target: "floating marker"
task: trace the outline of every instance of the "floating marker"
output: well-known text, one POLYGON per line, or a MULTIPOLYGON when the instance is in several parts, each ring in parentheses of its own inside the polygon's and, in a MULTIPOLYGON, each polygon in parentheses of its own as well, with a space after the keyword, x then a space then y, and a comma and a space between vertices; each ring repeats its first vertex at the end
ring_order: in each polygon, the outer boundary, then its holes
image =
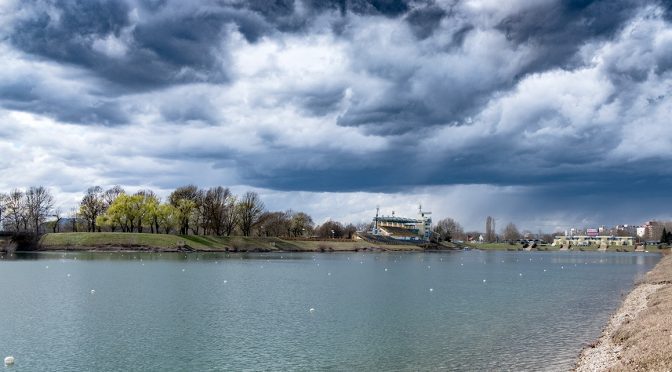
POLYGON ((45 269, 49 269, 49 268, 48 264, 46 267, 45 265, 45 269))
POLYGON ((4 364, 8 366, 14 364, 15 360, 13 356, 8 356, 4 358, 4 364))
POLYGON ((225 284, 229 282, 226 280, 223 281, 224 285, 225 284))
POLYGON ((331 273, 329 271, 328 276, 331 276, 331 273))
POLYGON ((71 273, 70 275, 68 272, 67 277, 71 277, 71 273))
POLYGON ((311 313, 312 313, 316 310, 314 308, 310 308, 309 311, 311 313))
POLYGON ((522 273, 518 273, 520 274, 518 275, 522 277, 524 275, 522 273))
POLYGON ((483 283, 486 283, 486 279, 483 279, 483 283))
POLYGON ((95 294, 95 290, 92 289, 90 292, 92 295, 95 294))
POLYGON ((429 291, 432 292, 433 292, 433 288, 429 288, 429 291))
POLYGON ((388 268, 386 268, 383 270, 387 272, 388 270, 388 268))
POLYGON ((185 272, 185 269, 182 269, 182 272, 185 272))
POLYGON ((545 269, 542 271, 546 272, 548 270, 545 269))

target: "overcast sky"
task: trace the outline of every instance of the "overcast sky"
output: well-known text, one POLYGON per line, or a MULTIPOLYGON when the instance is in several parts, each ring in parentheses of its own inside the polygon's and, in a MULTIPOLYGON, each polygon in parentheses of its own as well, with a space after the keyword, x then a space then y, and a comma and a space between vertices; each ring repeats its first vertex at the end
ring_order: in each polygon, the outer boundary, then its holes
POLYGON ((64 209, 74 206, 88 186, 120 184, 128 189, 151 188, 164 195, 177 186, 193 183, 203 187, 224 185, 239 193, 254 188, 271 210, 306 210, 318 223, 328 218, 357 222, 371 219, 378 204, 384 213, 413 214, 420 203, 437 218, 453 217, 469 229, 484 229, 485 217, 491 214, 502 228, 509 220, 532 232, 619 223, 637 224, 653 218, 672 219, 672 6, 669 1, 502 0, 428 1, 382 0, 223 0, 219 1, 123 0, 116 1, 0 0, 0 191, 35 185, 49 186, 64 209))

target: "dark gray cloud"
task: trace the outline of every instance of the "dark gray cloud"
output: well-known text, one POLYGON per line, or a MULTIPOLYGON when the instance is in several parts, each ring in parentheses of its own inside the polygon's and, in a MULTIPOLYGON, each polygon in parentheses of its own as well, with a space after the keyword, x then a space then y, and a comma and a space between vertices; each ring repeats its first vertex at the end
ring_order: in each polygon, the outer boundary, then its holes
POLYGON ((7 109, 32 112, 38 114, 52 117, 59 121, 80 124, 95 124, 109 126, 121 125, 129 123, 129 117, 125 111, 118 102, 105 96, 88 95, 78 96, 70 92, 64 92, 57 86, 45 86, 36 81, 23 81, 10 81, 5 84, 0 84, 0 105, 7 109))
MULTIPOLYGON (((87 139, 111 158, 101 162, 111 169, 89 177, 139 184, 150 177, 163 187, 201 177, 278 190, 391 192, 446 185, 491 185, 496 188, 519 187, 530 191, 535 202, 552 195, 565 202, 615 199, 637 192, 664 199, 661 190, 672 184, 670 171, 656 165, 669 160, 670 139, 666 125, 671 105, 672 29, 668 2, 623 0, 601 1, 540 1, 536 2, 356 0, 201 1, 196 3, 170 0, 82 1, 23 1, 0 42, 8 68, 0 74, 0 113, 17 111, 34 113, 57 122, 100 125, 86 130, 101 137, 87 139), (123 140, 109 136, 113 128, 123 134, 123 140), (145 168, 133 169, 134 161, 143 162, 145 168), (169 167, 180 162, 178 171, 169 167)), ((58 159, 89 169, 86 157, 68 153, 58 159)))
POLYGON ((499 23, 496 28, 504 32, 508 39, 518 44, 533 44, 536 50, 535 57, 522 74, 541 71, 551 68, 562 68, 569 67, 578 62, 574 54, 587 42, 597 39, 608 39, 614 36, 632 16, 634 11, 642 5, 641 1, 623 0, 574 0, 570 1, 546 2, 529 8, 522 12, 508 16, 499 23))

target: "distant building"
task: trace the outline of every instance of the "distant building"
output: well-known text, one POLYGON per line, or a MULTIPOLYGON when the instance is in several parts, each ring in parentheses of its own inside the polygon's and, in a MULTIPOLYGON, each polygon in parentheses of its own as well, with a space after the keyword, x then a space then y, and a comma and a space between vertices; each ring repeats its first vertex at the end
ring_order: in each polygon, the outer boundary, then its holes
POLYGON ((643 231, 642 230, 642 235, 639 235, 639 228, 638 231, 638 235, 647 241, 659 241, 662 235, 663 229, 667 229, 667 231, 672 231, 672 224, 669 222, 652 221, 648 221, 645 225, 641 227, 643 231))
POLYGON ((574 236, 556 236, 554 239, 553 246, 560 246, 568 243, 575 246, 599 245, 603 242, 608 245, 634 245, 635 241, 635 238, 631 236, 603 236, 599 235, 595 236, 585 235, 578 235, 574 236))
POLYGON ((391 216, 379 216, 378 211, 373 220, 373 227, 371 233, 374 235, 380 235, 390 237, 399 240, 429 240, 431 236, 431 228, 432 220, 430 216, 431 212, 422 211, 420 206, 418 212, 418 218, 412 218, 396 216, 393 211, 391 216))

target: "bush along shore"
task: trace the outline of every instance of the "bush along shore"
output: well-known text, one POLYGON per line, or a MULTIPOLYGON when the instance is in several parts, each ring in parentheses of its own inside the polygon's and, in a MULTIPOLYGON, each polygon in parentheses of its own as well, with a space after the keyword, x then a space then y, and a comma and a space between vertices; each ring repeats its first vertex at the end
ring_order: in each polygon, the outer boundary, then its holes
POLYGON ((672 255, 668 249, 662 259, 625 298, 621 306, 612 317, 598 340, 585 348, 580 355, 574 371, 670 371, 672 367, 672 255))

